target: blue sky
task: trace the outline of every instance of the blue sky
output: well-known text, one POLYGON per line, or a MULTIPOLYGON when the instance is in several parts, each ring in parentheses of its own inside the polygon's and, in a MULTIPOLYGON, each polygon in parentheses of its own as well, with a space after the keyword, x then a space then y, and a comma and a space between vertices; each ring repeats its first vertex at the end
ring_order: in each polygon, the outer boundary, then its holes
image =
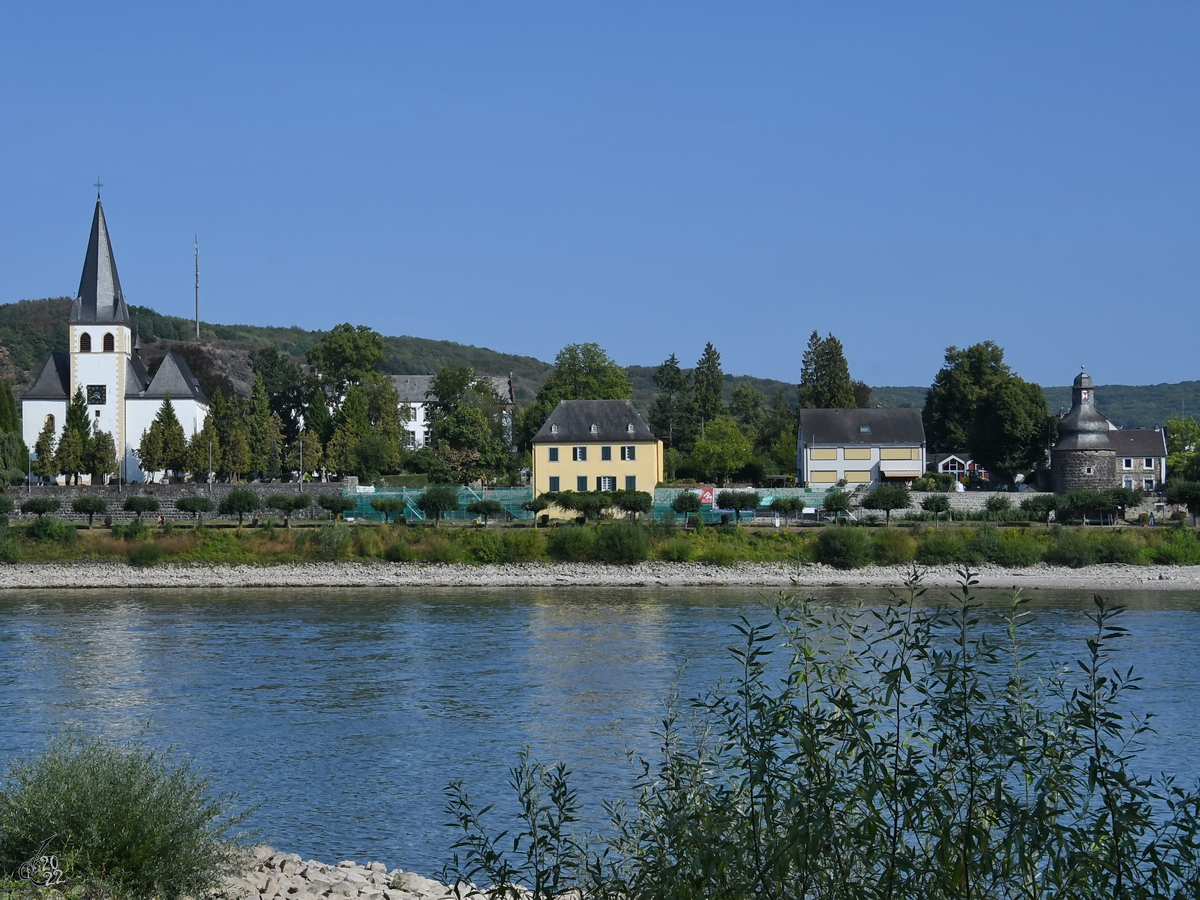
POLYGON ((1045 384, 1067 384, 1084 362, 1100 383, 1149 383, 1200 378, 1195 350, 1200 268, 1200 5, 1183 3, 509 4, 6 4, 0 14, 0 302, 75 292, 99 173, 123 287, 131 303, 192 315, 192 234, 201 236, 203 317, 211 321, 327 328, 343 321, 551 359, 564 344, 595 340, 623 364, 656 364, 673 352, 690 365, 711 339, 728 370, 796 381, 802 349, 813 328, 842 338, 854 375, 873 384, 929 384, 947 347, 994 339, 1020 374, 1045 384))

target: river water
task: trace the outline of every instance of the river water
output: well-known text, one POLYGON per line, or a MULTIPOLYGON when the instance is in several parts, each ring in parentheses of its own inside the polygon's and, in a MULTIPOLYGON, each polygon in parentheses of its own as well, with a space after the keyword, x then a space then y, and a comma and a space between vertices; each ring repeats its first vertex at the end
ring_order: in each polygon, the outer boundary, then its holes
MULTIPOLYGON (((261 804, 249 824, 263 841, 306 858, 374 860, 433 875, 447 859, 454 832, 444 826, 444 787, 461 778, 475 798, 507 804, 507 769, 524 745, 543 761, 567 761, 591 817, 600 822, 599 799, 613 796, 633 779, 626 753, 652 753, 664 700, 674 692, 690 697, 735 672, 725 649, 738 639, 733 627, 740 615, 767 622, 770 595, 744 589, 457 589, 20 591, 0 595, 0 762, 41 747, 46 735, 72 725, 94 734, 176 746, 194 759, 219 790, 240 790, 244 804, 261 804)), ((1193 779, 1200 775, 1200 674, 1195 659, 1200 637, 1200 593, 1112 594, 1128 608, 1123 658, 1145 678, 1135 708, 1156 714, 1158 732, 1143 763, 1193 779)), ((1047 667, 1082 655, 1091 595, 1038 590, 1025 641, 1047 667)), ((886 604, 887 592, 843 588, 817 592, 829 604, 886 604)), ((1007 602, 1001 595, 984 593, 984 605, 996 611, 1007 602)))

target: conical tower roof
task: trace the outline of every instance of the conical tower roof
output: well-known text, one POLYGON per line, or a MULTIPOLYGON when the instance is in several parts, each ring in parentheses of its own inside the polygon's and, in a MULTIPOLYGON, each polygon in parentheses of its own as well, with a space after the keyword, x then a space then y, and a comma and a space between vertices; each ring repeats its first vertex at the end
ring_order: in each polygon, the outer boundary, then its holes
POLYGON ((121 288, 101 201, 97 198, 88 245, 78 293, 72 307, 70 322, 128 323, 130 319, 121 288))

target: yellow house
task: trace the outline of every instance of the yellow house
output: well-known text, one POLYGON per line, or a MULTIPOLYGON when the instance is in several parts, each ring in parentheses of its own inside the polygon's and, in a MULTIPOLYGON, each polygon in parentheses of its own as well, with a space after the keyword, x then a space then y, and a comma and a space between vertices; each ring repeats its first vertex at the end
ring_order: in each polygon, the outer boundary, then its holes
POLYGON ((614 491, 619 489, 652 492, 663 477, 663 444, 654 435, 629 400, 561 400, 532 441, 534 494, 563 491, 614 491))
POLYGON ((880 483, 890 480, 908 481, 925 474, 925 438, 920 409, 801 409, 797 443, 797 483, 818 488, 830 488, 843 479, 848 485, 880 483))

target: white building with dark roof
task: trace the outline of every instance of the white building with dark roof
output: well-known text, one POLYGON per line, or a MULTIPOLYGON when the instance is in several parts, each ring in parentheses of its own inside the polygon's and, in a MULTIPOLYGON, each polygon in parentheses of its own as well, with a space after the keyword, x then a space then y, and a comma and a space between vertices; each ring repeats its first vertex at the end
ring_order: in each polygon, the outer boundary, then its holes
MULTIPOLYGON (((404 423, 406 446, 413 448, 430 447, 432 437, 428 413, 435 400, 430 395, 434 375, 393 375, 392 379, 400 400, 401 408, 407 412, 408 420, 404 423)), ((490 386, 500 400, 504 410, 504 418, 507 441, 511 445, 512 431, 512 417, 515 406, 515 395, 512 375, 504 376, 478 375, 476 380, 490 386)))
POLYGON ((31 387, 21 396, 24 443, 32 449, 48 420, 54 423, 56 438, 60 438, 68 406, 77 389, 83 391, 93 429, 112 434, 123 479, 133 481, 144 479, 136 453, 143 435, 157 415, 165 399, 169 397, 186 435, 190 438, 203 427, 208 411, 208 401, 185 360, 169 351, 151 378, 139 355, 140 346, 131 329, 129 311, 121 289, 102 205, 98 196, 79 289, 69 316, 69 350, 53 352, 31 387))
POLYGON ((843 480, 849 485, 880 483, 888 480, 909 481, 923 475, 926 469, 926 446, 921 411, 916 409, 800 409, 797 443, 797 484, 828 488, 843 480))

